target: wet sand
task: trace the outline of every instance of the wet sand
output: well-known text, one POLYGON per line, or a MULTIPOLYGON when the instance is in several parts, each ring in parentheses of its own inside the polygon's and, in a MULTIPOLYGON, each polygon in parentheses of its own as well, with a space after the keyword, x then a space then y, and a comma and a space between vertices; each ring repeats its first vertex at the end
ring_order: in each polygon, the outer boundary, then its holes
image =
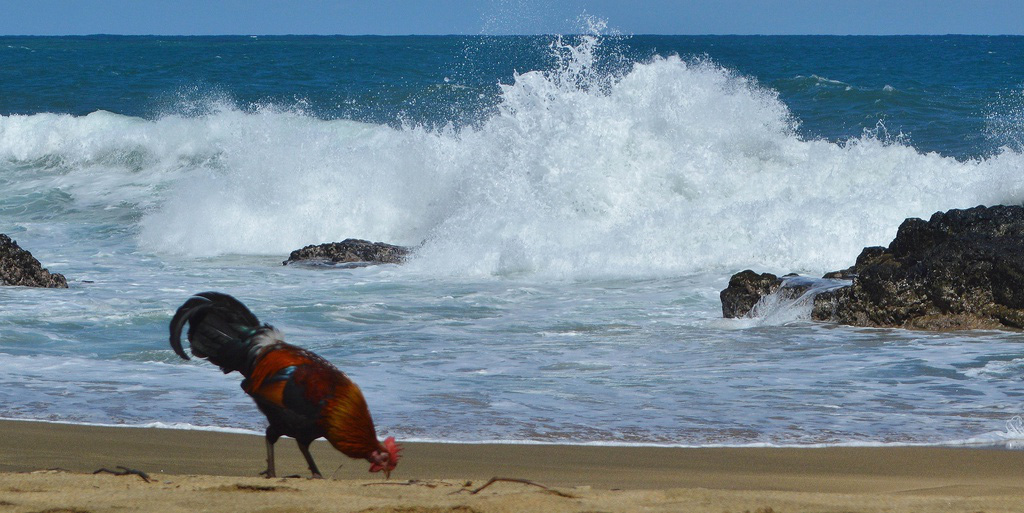
POLYGON ((107 511, 367 511, 380 512, 625 511, 752 512, 830 511, 841 512, 895 511, 1024 512, 1024 451, 908 447, 888 448, 710 448, 706 449, 540 445, 406 443, 402 461, 389 480, 367 472, 368 463, 348 459, 323 442, 314 444, 313 453, 327 480, 312 480, 293 441, 283 438, 277 445, 278 474, 301 477, 268 479, 256 476, 265 467, 263 437, 213 432, 82 426, 0 420, 0 511, 102 512, 107 511), (118 471, 119 465, 146 473, 149 483, 138 475, 91 474, 100 467, 118 471), (472 495, 493 476, 529 480, 534 484, 502 480, 472 495))

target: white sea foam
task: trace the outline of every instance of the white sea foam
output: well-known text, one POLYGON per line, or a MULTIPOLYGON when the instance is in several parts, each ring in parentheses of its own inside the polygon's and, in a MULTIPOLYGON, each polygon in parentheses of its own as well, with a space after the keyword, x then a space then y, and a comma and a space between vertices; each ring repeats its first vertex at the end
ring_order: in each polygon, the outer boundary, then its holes
POLYGON ((941 445, 956 446, 999 446, 1011 449, 1020 449, 1024 448, 1024 419, 1019 414, 1006 421, 1006 431, 994 431, 977 436, 961 440, 956 440, 941 445))
POLYGON ((14 162, 53 162, 55 171, 21 183, 33 189, 46 182, 88 205, 135 204, 143 213, 138 243, 145 251, 198 257, 228 254, 281 255, 304 245, 356 237, 421 246, 408 272, 481 276, 526 274, 557 277, 656 276, 756 266, 774 270, 819 272, 848 266, 863 246, 888 244, 904 217, 925 217, 941 209, 1024 201, 1024 183, 1018 179, 1023 155, 1009 149, 986 160, 961 162, 871 134, 844 144, 800 138, 791 114, 774 92, 713 63, 662 56, 637 64, 619 77, 598 76, 593 69, 595 40, 586 38, 581 46, 557 48, 567 56, 556 70, 524 72, 503 88, 497 111, 481 126, 454 131, 364 124, 346 120, 321 120, 299 112, 264 107, 248 113, 219 103, 196 118, 170 115, 151 121, 98 112, 81 118, 46 114, 0 117, 0 157, 14 162))
MULTIPOLYGON (((991 432, 976 437, 932 443, 906 442, 853 441, 833 443, 809 444, 763 443, 731 443, 709 444, 618 442, 612 441, 590 442, 559 441, 555 442, 517 439, 472 440, 455 440, 418 437, 402 437, 401 442, 445 444, 481 445, 485 444, 506 445, 563 445, 601 447, 652 447, 675 448, 805 448, 850 447, 1003 447, 1009 449, 1021 449, 1024 445, 1024 432, 1021 428, 1024 422, 1018 415, 1007 422, 1008 432, 991 432)), ((196 425, 179 422, 153 422, 138 424, 122 424, 75 422, 0 417, 0 420, 22 422, 39 422, 53 424, 140 429, 162 429, 215 432, 259 436, 263 436, 263 431, 238 428, 196 425)))
POLYGON ((79 117, 63 114, 46 114, 0 116, 0 162, 6 161, 21 167, 22 173, 5 193, 16 194, 52 189, 61 190, 83 205, 113 206, 124 201, 148 206, 164 183, 184 178, 197 167, 205 167, 216 161, 218 150, 216 144, 218 128, 230 114, 204 120, 191 120, 178 117, 169 117, 153 122, 103 111, 99 111, 79 117))
POLYGON ((1012 378, 1020 375, 1024 370, 1024 358, 1017 358, 1010 360, 994 360, 987 363, 982 367, 968 369, 964 371, 965 375, 972 378, 995 379, 1003 379, 1012 378))
POLYGON ((196 431, 204 431, 263 436, 264 432, 260 431, 236 428, 213 426, 202 426, 179 422, 152 422, 140 424, 121 424, 99 423, 75 422, 44 420, 40 420, 28 418, 6 418, 0 417, 0 420, 10 421, 31 422, 39 422, 51 424, 77 425, 86 426, 127 428, 142 429, 166 429, 196 431))

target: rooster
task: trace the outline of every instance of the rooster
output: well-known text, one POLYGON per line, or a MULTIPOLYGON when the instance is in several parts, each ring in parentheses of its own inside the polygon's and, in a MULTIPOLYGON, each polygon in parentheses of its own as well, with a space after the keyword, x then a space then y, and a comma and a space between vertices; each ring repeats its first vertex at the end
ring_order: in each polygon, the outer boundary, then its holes
POLYGON ((373 421, 364 398, 358 386, 332 364, 312 352, 284 342, 282 333, 269 324, 262 324, 248 308, 232 296, 215 292, 202 292, 188 299, 176 312, 170 324, 170 345, 181 358, 189 360, 181 345, 181 334, 186 322, 190 325, 187 334, 192 354, 218 365, 225 374, 238 370, 245 378, 241 386, 270 421, 266 431, 267 469, 260 474, 275 478, 274 444, 282 435, 294 438, 314 478, 323 478, 308 449, 313 440, 324 437, 338 450, 351 458, 364 459, 370 462, 370 472, 383 472, 387 478, 398 463, 401 448, 392 437, 378 442, 373 421))

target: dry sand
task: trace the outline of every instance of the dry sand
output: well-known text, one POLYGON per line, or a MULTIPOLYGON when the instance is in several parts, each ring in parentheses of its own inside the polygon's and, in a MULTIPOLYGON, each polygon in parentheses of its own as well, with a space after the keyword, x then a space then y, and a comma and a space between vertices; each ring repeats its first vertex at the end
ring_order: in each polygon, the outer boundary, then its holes
POLYGON ((328 480, 311 480, 295 444, 284 438, 278 445, 278 473, 304 476, 300 478, 263 479, 255 475, 264 468, 263 437, 194 431, 92 427, 28 422, 0 421, 0 512, 126 512, 258 511, 423 512, 752 512, 1024 512, 1024 451, 932 448, 840 448, 804 449, 721 448, 699 449, 520 445, 407 443, 400 465, 388 481, 367 472, 368 463, 347 459, 322 442, 314 445, 314 455, 328 480), (150 476, 150 483, 138 475, 91 474, 100 467, 118 471, 117 466, 140 470, 150 476), (470 493, 495 476, 528 480, 549 488, 513 481, 499 481, 475 494, 470 493))

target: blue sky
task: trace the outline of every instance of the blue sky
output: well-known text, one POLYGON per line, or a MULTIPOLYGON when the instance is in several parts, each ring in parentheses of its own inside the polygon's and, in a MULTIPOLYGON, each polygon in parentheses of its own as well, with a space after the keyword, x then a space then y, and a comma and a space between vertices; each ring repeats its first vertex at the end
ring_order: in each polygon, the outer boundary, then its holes
POLYGON ((137 34, 185 35, 242 34, 513 34, 568 33, 585 31, 578 18, 585 13, 607 21, 609 29, 628 34, 1024 34, 1024 0, 609 0, 373 0, 351 1, 245 0, 0 0, 0 35, 137 34))

